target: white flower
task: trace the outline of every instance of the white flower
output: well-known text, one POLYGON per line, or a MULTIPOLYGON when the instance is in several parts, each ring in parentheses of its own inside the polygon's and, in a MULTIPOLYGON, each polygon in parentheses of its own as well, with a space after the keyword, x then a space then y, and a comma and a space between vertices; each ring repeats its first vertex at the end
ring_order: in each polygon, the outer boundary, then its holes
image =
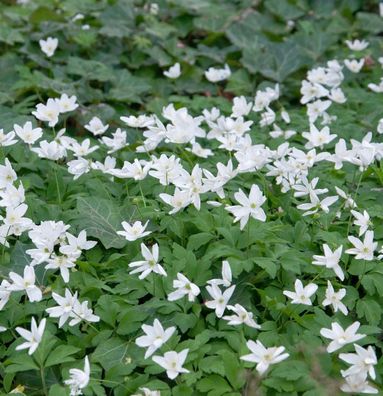
POLYGON ((151 390, 151 389, 144 387, 139 388, 139 390, 144 393, 142 394, 135 394, 131 396, 161 396, 160 391, 155 390, 151 390))
POLYGON ((229 325, 236 325, 245 324, 250 327, 257 329, 259 329, 262 327, 258 324, 257 324, 253 318, 253 313, 247 311, 244 307, 239 304, 235 304, 234 306, 228 305, 227 308, 235 313, 235 315, 226 316, 222 316, 224 320, 227 320, 229 325))
POLYGON ((308 81, 304 80, 303 79, 301 87, 300 92, 302 95, 301 101, 300 99, 301 104, 305 104, 315 99, 318 99, 322 97, 327 96, 329 91, 322 85, 318 83, 312 83, 308 81))
POLYGON ((159 194, 159 196, 164 202, 173 207, 173 209, 168 214, 172 214, 176 213, 187 206, 191 203, 191 200, 189 191, 183 191, 179 189, 176 186, 174 193, 174 195, 171 195, 164 193, 159 194))
POLYGON ((248 198, 240 188, 234 195, 235 199, 241 204, 239 205, 229 206, 225 208, 235 216, 234 222, 240 221, 240 228, 242 231, 249 219, 249 217, 259 220, 263 222, 266 220, 266 215, 264 211, 261 207, 266 200, 266 198, 261 191, 257 185, 253 184, 248 198))
POLYGON ((155 120, 154 117, 150 116, 142 115, 137 116, 139 117, 132 116, 128 116, 130 117, 124 116, 120 117, 121 120, 129 126, 133 128, 145 128, 151 126, 155 124, 155 120))
POLYGON ((84 174, 85 174, 89 172, 91 168, 91 161, 81 157, 78 158, 78 159, 70 161, 67 164, 68 168, 68 172, 74 176, 73 180, 77 179, 84 174))
POLYGON ((347 44, 348 48, 354 51, 361 51, 365 49, 369 46, 369 42, 368 42, 365 40, 359 40, 357 39, 353 41, 347 40, 344 42, 347 44))
POLYGON ((42 129, 40 128, 33 128, 32 123, 29 121, 25 123, 23 127, 20 126, 16 124, 14 124, 13 129, 14 127, 14 131, 22 141, 28 144, 34 144, 37 140, 41 138, 42 134, 42 129))
POLYGON ((62 97, 55 99, 59 106, 60 112, 60 113, 64 113, 73 111, 74 110, 79 106, 77 102, 77 97, 75 96, 67 97, 69 96, 65 93, 60 96, 62 97))
POLYGON ((256 342, 249 340, 246 344, 248 348, 252 353, 247 355, 241 356, 240 359, 246 361, 250 362, 257 363, 256 369, 260 375, 263 375, 268 369, 270 365, 275 364, 284 360, 290 355, 287 353, 283 353, 285 349, 283 346, 277 347, 272 347, 266 348, 258 339, 256 342))
POLYGON ((331 105, 332 104, 331 100, 317 100, 315 101, 307 104, 307 115, 309 118, 310 123, 314 123, 317 119, 319 117, 324 115, 326 111, 331 105))
POLYGON ((249 114, 251 110, 253 105, 252 102, 247 102, 246 98, 243 96, 239 96, 241 97, 234 97, 233 101, 232 112, 231 117, 233 117, 237 118, 243 116, 245 116, 249 114))
POLYGON ((215 310, 215 313, 218 318, 221 318, 230 299, 235 289, 235 285, 228 288, 222 293, 219 287, 215 284, 206 287, 206 289, 210 295, 214 300, 206 301, 205 304, 208 308, 215 310))
POLYGON ((82 250, 89 250, 93 248, 97 243, 96 241, 87 241, 87 234, 85 230, 82 230, 77 237, 76 237, 68 232, 64 233, 67 239, 67 244, 62 244, 60 248, 61 253, 76 259, 80 257, 82 250))
POLYGON ((294 197, 302 197, 308 195, 320 195, 328 192, 328 188, 322 189, 316 189, 316 187, 319 181, 319 178, 317 177, 313 179, 309 182, 307 178, 304 176, 298 180, 296 184, 291 187, 297 192, 294 192, 294 197))
POLYGON ((147 277, 152 271, 163 276, 167 276, 167 275, 163 267, 158 263, 159 255, 159 249, 158 244, 153 244, 151 252, 145 244, 141 243, 141 253, 145 260, 133 262, 129 264, 130 268, 138 267, 129 273, 131 274, 140 273, 139 279, 143 279, 147 277))
POLYGON ((192 148, 187 147, 187 148, 184 149, 191 152, 195 155, 202 158, 208 158, 208 157, 213 155, 213 151, 210 149, 202 148, 200 144, 196 142, 195 142, 193 143, 192 144, 192 148))
POLYGON ((364 65, 365 59, 363 58, 358 61, 354 59, 352 60, 345 59, 344 62, 345 66, 353 73, 359 73, 364 65))
POLYGON ((8 186, 13 184, 17 179, 17 175, 15 171, 13 169, 11 164, 7 158, 5 158, 5 165, 0 165, 0 189, 2 189, 8 186))
POLYGON ((357 331, 361 324, 357 321, 351 325, 344 330, 338 323, 334 322, 331 325, 331 329, 322 328, 319 333, 324 337, 332 340, 327 348, 327 352, 331 353, 341 348, 345 345, 360 340, 366 336, 363 334, 358 334, 357 331))
POLYGON ((355 351, 357 353, 340 353, 339 358, 352 366, 346 370, 341 372, 343 377, 346 377, 352 375, 365 374, 365 375, 369 374, 372 379, 375 379, 376 377, 374 366, 378 363, 376 355, 374 350, 371 345, 366 349, 354 343, 355 351))
POLYGON ((70 387, 70 396, 74 396, 83 394, 81 390, 85 388, 88 384, 90 379, 90 365, 89 360, 87 356, 85 356, 84 366, 84 370, 74 368, 69 370, 70 378, 63 382, 70 387))
POLYGON ((231 285, 232 279, 232 273, 230 265, 228 261, 223 259, 222 264, 222 278, 220 279, 212 279, 207 281, 208 284, 213 285, 213 284, 218 285, 216 286, 223 285, 224 287, 228 287, 231 285))
POLYGON ((27 295, 30 302, 41 301, 42 297, 42 293, 40 289, 35 285, 35 274, 33 266, 24 266, 24 273, 23 277, 14 272, 9 272, 9 277, 13 282, 8 288, 8 290, 13 291, 26 291, 27 295))
POLYGON ((226 63, 223 69, 222 69, 211 67, 206 71, 205 72, 205 78, 211 82, 218 82, 226 79, 230 77, 231 73, 231 71, 228 65, 226 63))
POLYGON ((85 302, 81 303, 77 300, 75 300, 74 303, 70 316, 72 319, 69 323, 70 326, 74 326, 79 323, 83 320, 89 322, 97 322, 100 320, 100 316, 94 315, 92 309, 88 308, 88 301, 83 301, 85 302))
POLYGON ((121 130, 120 128, 117 128, 115 132, 115 133, 112 134, 113 139, 105 136, 101 138, 102 142, 109 148, 108 153, 109 154, 113 153, 129 145, 126 141, 126 139, 127 135, 125 130, 121 130))
POLYGON ((303 286, 302 282, 298 279, 296 279, 294 287, 295 287, 295 291, 294 292, 288 291, 283 291, 283 294, 287 296, 288 298, 292 299, 291 303, 294 304, 312 305, 312 302, 310 298, 313 294, 314 295, 318 288, 317 284, 310 283, 304 287, 303 286))
POLYGON ((383 134, 383 118, 379 120, 377 128, 377 132, 380 134, 383 134))
POLYGON ((153 353, 169 340, 176 330, 174 326, 170 327, 165 330, 159 320, 155 319, 152 326, 146 325, 145 324, 141 327, 145 334, 145 335, 137 338, 135 343, 140 347, 144 348, 148 348, 145 354, 145 359, 149 358, 153 353))
POLYGON ((262 127, 273 124, 276 118, 276 114, 275 113, 272 109, 268 108, 266 108, 266 111, 261 114, 261 119, 259 123, 261 127, 262 127))
POLYGON ((81 144, 76 141, 71 142, 71 144, 69 144, 67 148, 71 151, 73 152, 76 157, 83 157, 88 155, 97 150, 99 146, 98 145, 92 146, 91 145, 90 139, 85 139, 81 144))
POLYGON ((49 37, 45 40, 42 40, 44 39, 39 40, 39 44, 42 51, 43 52, 49 57, 53 56, 56 49, 57 49, 58 43, 58 39, 56 38, 49 37))
POLYGON ((128 161, 124 161, 123 169, 115 169, 110 172, 112 175, 121 178, 132 178, 135 180, 141 180, 145 179, 151 166, 151 162, 147 162, 143 160, 139 160, 136 158, 133 163, 129 163, 128 161))
POLYGON ((335 88, 331 89, 330 93, 328 96, 328 98, 334 102, 341 104, 346 102, 347 100, 341 88, 337 87, 339 88, 335 88))
POLYGON ((164 75, 169 78, 173 79, 177 79, 181 74, 181 68, 179 63, 177 62, 166 71, 163 72, 164 75))
POLYGON ((105 133, 109 126, 108 124, 104 125, 101 120, 97 117, 93 117, 90 121, 88 125, 87 123, 84 127, 89 131, 95 136, 101 135, 104 133, 105 133))
POLYGON ((20 204, 19 206, 15 207, 7 207, 6 210, 6 215, 3 219, 4 224, 10 227, 15 226, 29 226, 33 223, 32 222, 29 218, 25 217, 23 217, 28 209, 28 206, 25 204, 20 204))
POLYGON ((352 154, 352 151, 347 150, 347 148, 346 143, 344 139, 339 139, 335 146, 335 153, 327 157, 326 160, 334 163, 334 168, 337 170, 342 168, 343 166, 343 162, 349 160, 352 154))
POLYGON ((345 383, 341 386, 341 390, 344 392, 356 394, 364 393, 373 394, 377 394, 379 393, 378 389, 375 388, 371 386, 370 385, 366 379, 366 375, 364 374, 357 374, 355 375, 351 375, 345 378, 345 383))
POLYGON ((40 147, 36 148, 32 148, 31 151, 35 152, 40 158, 44 158, 52 160, 58 160, 66 156, 66 149, 61 145, 55 141, 49 142, 48 143, 45 139, 44 141, 39 142, 40 147))
POLYGON ((306 216, 312 214, 317 213, 320 209, 327 213, 330 211, 329 206, 330 206, 338 200, 338 196, 330 196, 325 198, 321 201, 317 195, 315 194, 309 194, 311 202, 298 205, 297 208, 301 210, 304 210, 303 216, 306 216))
POLYGON ((335 189, 337 193, 341 198, 345 199, 345 208, 353 208, 357 207, 356 203, 355 202, 351 197, 351 195, 347 195, 343 190, 336 186, 335 185, 335 189))
POLYGON ((340 267, 339 263, 341 256, 343 247, 342 245, 332 252, 327 244, 323 244, 324 256, 316 255, 313 256, 314 262, 313 260, 312 264, 321 266, 325 266, 325 267, 333 270, 340 280, 344 281, 344 274, 341 267, 340 267))
POLYGON ((77 292, 75 292, 73 297, 69 289, 65 289, 65 298, 54 292, 51 294, 53 298, 59 306, 48 308, 46 310, 50 317, 56 318, 59 317, 59 327, 61 328, 66 322, 69 319, 74 306, 78 300, 77 297, 77 292))
POLYGON ((325 306, 332 305, 335 313, 339 310, 345 315, 349 314, 348 313, 347 307, 340 301, 345 297, 346 293, 346 289, 342 288, 337 292, 335 292, 333 287, 330 281, 327 281, 326 298, 323 300, 322 305, 325 306))
POLYGON ((124 229, 124 231, 117 231, 117 235, 118 234, 124 237, 129 241, 134 241, 140 238, 142 238, 150 234, 152 232, 150 231, 145 231, 146 228, 149 222, 148 220, 143 226, 141 221, 137 221, 132 224, 134 225, 131 225, 127 222, 123 221, 121 224, 124 229))
POLYGON ((359 239, 349 235, 348 239, 354 246, 354 248, 350 248, 344 252, 348 254, 355 255, 355 259, 362 259, 368 261, 374 260, 374 251, 376 250, 378 243, 373 241, 374 237, 374 232, 370 230, 366 232, 363 242, 359 239))
POLYGON ((16 349, 17 350, 29 349, 28 354, 31 355, 35 352, 39 345, 42 339, 45 328, 46 322, 45 318, 41 320, 41 321, 38 327, 34 317, 32 317, 31 324, 31 331, 26 330, 23 328, 17 326, 15 330, 28 342, 21 343, 23 344, 17 346, 16 349))
POLYGON ((60 274, 62 278, 65 283, 68 283, 70 278, 69 269, 75 267, 75 263, 72 261, 74 260, 69 257, 64 255, 60 255, 52 254, 52 256, 48 259, 47 260, 48 264, 45 267, 45 269, 58 269, 60 270, 60 274))
POLYGON ((319 130, 317 128, 314 124, 310 124, 310 132, 303 132, 302 135, 304 138, 308 140, 309 141, 305 144, 305 148, 310 149, 316 147, 324 148, 323 147, 324 145, 329 143, 338 136, 335 134, 330 134, 330 132, 329 127, 326 126, 319 130))
POLYGON ((367 85, 369 89, 376 93, 382 93, 383 91, 383 80, 382 77, 379 84, 371 83, 370 83, 367 85))
POLYGON ((161 356, 153 356, 152 360, 159 365, 164 368, 169 379, 175 379, 179 374, 183 373, 187 373, 190 371, 182 367, 187 357, 189 349, 185 349, 178 353, 175 351, 166 352, 163 357, 161 356))
POLYGON ((0 311, 3 309, 9 300, 11 293, 11 292, 9 289, 10 284, 7 280, 3 279, 0 284, 0 311))
POLYGON ((38 119, 42 121, 47 122, 50 127, 53 127, 58 123, 60 111, 59 105, 55 99, 49 98, 46 104, 46 105, 40 103, 36 105, 36 110, 31 113, 38 119))
POLYGON ((4 133, 4 129, 0 129, 0 147, 5 147, 13 145, 18 141, 14 139, 15 135, 15 133, 16 132, 12 131, 8 133, 4 133))
POLYGON ((11 207, 15 208, 21 204, 25 201, 25 191, 22 183, 20 181, 20 184, 18 188, 12 185, 9 185, 2 190, 2 192, 0 189, 0 206, 3 207, 11 207))
POLYGON ((177 279, 173 281, 173 287, 178 290, 171 292, 168 296, 168 301, 175 301, 180 299, 187 295, 190 302, 194 301, 196 296, 200 295, 200 290, 198 286, 193 283, 189 281, 190 280, 181 273, 177 273, 177 279))
POLYGON ((354 210, 350 210, 355 219, 353 223, 355 225, 360 227, 359 232, 359 236, 361 236, 366 232, 368 228, 371 224, 370 217, 367 211, 365 210, 364 209, 363 214, 358 212, 354 210))

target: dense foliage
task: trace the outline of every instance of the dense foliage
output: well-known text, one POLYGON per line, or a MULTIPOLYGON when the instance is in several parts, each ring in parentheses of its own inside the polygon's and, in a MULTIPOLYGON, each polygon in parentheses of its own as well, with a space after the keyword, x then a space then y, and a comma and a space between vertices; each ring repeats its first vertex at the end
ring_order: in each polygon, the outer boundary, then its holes
POLYGON ((284 395, 324 396, 353 392, 383 392, 382 364, 383 240, 383 125, 382 42, 383 22, 377 2, 357 0, 226 0, 165 0, 154 3, 131 0, 27 0, 0 2, 0 243, 0 394, 16 393, 34 396, 93 395, 197 396, 284 395))

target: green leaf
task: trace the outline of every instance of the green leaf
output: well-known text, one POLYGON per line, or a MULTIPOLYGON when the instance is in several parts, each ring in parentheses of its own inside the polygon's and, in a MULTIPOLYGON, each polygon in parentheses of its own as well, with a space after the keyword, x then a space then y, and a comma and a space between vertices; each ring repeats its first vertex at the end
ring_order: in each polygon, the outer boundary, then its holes
POLYGON ((92 360, 95 362, 99 362, 104 369, 108 370, 118 364, 124 364, 124 358, 127 352, 127 342, 117 337, 113 337, 99 344, 96 349, 92 355, 92 360))
POLYGON ((67 396, 67 391, 68 389, 64 387, 59 385, 60 384, 55 384, 50 387, 48 396, 67 396))
POLYGON ((122 70, 114 74, 116 78, 112 88, 109 93, 109 98, 112 100, 133 102, 134 103, 142 103, 141 95, 151 90, 151 86, 148 81, 150 80, 139 77, 134 76, 126 70, 122 70))
POLYGON ((356 304, 356 311, 359 319, 365 317, 370 325, 378 325, 380 321, 382 313, 382 309, 380 304, 374 299, 370 297, 365 297, 365 298, 358 300, 356 304))
POLYGON ((68 362, 74 361, 75 359, 71 356, 81 350, 80 349, 71 345, 60 345, 54 349, 48 356, 44 364, 45 367, 48 367, 68 362))
POLYGON ((210 233, 202 232, 202 233, 191 235, 188 241, 187 248, 188 249, 193 250, 197 250, 202 246, 206 244, 215 237, 211 234, 210 233))
POLYGON ((121 221, 122 223, 122 216, 117 205, 110 200, 94 197, 77 197, 77 204, 78 216, 74 222, 82 229, 86 229, 88 235, 99 239, 105 248, 121 248, 127 244, 126 240, 117 234, 117 231, 122 230, 121 221))
POLYGON ((246 377, 244 371, 239 363, 238 358, 235 354, 228 351, 223 351, 221 354, 224 366, 225 374, 226 378, 227 378, 234 389, 239 390, 244 385, 246 381, 246 377))
POLYGON ((202 392, 207 392, 204 394, 208 394, 212 396, 218 396, 222 395, 226 392, 231 391, 231 388, 229 384, 221 377, 217 375, 213 374, 206 377, 199 381, 198 382, 196 386, 198 390, 202 392))
POLYGON ((35 362, 32 357, 26 354, 19 354, 21 353, 17 351, 18 355, 13 356, 6 362, 11 364, 7 365, 5 371, 8 373, 13 373, 32 370, 38 370, 39 368, 35 362))
POLYGON ((70 74, 80 76, 87 80, 95 80, 103 82, 109 81, 113 80, 113 72, 109 67, 102 63, 97 61, 91 60, 82 59, 77 57, 71 57, 68 59, 67 72, 70 74))

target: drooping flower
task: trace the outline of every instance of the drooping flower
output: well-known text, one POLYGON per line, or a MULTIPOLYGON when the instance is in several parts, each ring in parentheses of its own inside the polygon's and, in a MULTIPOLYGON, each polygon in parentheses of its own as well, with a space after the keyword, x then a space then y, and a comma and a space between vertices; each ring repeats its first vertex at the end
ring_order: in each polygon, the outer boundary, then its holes
POLYGON ((69 370, 70 378, 63 382, 70 387, 70 396, 76 396, 82 394, 82 390, 88 385, 90 378, 90 365, 89 361, 88 356, 85 356, 84 365, 84 370, 74 368, 69 370))

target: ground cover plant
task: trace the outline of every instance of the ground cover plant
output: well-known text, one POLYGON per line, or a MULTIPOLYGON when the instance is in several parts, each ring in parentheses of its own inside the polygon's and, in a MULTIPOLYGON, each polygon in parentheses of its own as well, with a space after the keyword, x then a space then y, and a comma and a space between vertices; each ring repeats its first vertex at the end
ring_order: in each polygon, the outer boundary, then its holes
POLYGON ((382 42, 383 22, 377 1, 337 1, 281 0, 253 1, 187 0, 149 2, 128 0, 1 1, 0 10, 0 217, 0 394, 51 395, 240 396, 382 394, 383 196, 383 49, 382 42))

